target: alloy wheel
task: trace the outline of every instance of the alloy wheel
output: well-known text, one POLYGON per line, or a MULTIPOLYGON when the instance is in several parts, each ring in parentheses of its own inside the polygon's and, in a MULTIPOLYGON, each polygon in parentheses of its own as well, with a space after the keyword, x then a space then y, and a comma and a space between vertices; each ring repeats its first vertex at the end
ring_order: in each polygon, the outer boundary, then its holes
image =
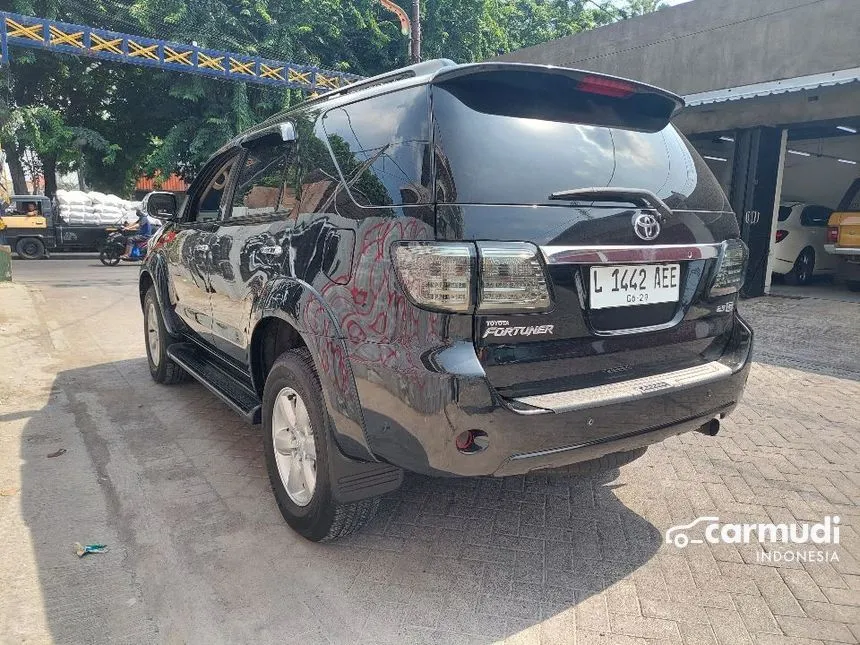
POLYGON ((314 434, 306 405, 299 394, 293 388, 285 387, 276 395, 272 416, 272 434, 276 464, 281 481, 290 499, 297 505, 303 507, 309 504, 316 488, 316 461, 317 457, 314 434))
POLYGON ((151 360, 155 368, 158 368, 160 360, 160 348, 161 342, 157 314, 154 303, 150 302, 147 307, 146 324, 146 333, 148 346, 151 360))

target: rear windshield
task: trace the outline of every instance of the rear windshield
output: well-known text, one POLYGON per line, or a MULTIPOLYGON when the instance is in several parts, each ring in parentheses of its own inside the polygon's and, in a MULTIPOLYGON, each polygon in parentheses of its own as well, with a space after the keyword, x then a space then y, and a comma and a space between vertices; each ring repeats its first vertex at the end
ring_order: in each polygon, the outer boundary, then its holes
POLYGON ((792 210, 792 206, 780 206, 778 214, 778 222, 782 222, 787 220, 791 214, 792 210))
MULTIPOLYGON (((558 119, 557 110, 547 108, 545 118, 539 118, 540 104, 533 96, 512 94, 505 97, 505 107, 495 110, 486 98, 480 100, 456 87, 435 86, 432 91, 437 155, 437 196, 441 202, 468 204, 560 204, 548 198, 554 192, 593 187, 646 188, 664 200, 671 209, 729 210, 725 195, 710 170, 683 136, 666 119, 658 131, 642 131, 634 119, 630 127, 596 125, 606 113, 603 103, 581 103, 576 111, 567 111, 588 124, 558 119), (516 103, 524 105, 522 110, 517 110, 516 103)), ((612 113, 612 121, 619 122, 619 113, 612 113)))

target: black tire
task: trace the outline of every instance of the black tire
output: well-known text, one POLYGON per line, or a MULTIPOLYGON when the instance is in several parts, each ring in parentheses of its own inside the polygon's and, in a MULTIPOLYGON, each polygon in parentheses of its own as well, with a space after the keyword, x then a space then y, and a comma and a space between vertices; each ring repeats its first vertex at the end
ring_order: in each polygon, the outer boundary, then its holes
POLYGON ((854 280, 846 280, 846 285, 849 290, 853 292, 860 292, 860 281, 854 280))
POLYGON ((150 374, 156 383, 167 384, 174 384, 188 380, 189 375, 167 355, 167 346, 179 340, 169 334, 164 324, 163 318, 154 287, 150 287, 145 296, 143 308, 144 318, 144 337, 150 374), (152 347, 150 332, 157 331, 158 337, 157 347, 152 347))
POLYGON ((16 252, 20 258, 30 260, 46 257, 46 251, 45 246, 41 239, 28 237, 19 239, 16 245, 16 252))
POLYGON ((112 246, 101 249, 99 257, 102 264, 106 266, 117 266, 120 262, 120 254, 115 247, 112 246))
POLYGON ((331 438, 331 421, 321 394, 321 386, 309 352, 305 347, 284 352, 274 363, 268 375, 264 389, 262 411, 262 423, 267 470, 278 506, 285 520, 294 530, 307 539, 316 542, 331 541, 355 532, 362 528, 375 514, 379 503, 378 496, 347 504, 338 504, 333 499, 328 451, 331 438), (306 407, 316 448, 315 472, 316 483, 309 501, 303 506, 296 504, 287 492, 278 469, 272 428, 274 407, 277 396, 285 388, 291 388, 299 396, 306 407))
POLYGON ((812 281, 815 264, 815 250, 811 247, 805 247, 799 255, 791 271, 786 276, 786 282, 792 285, 807 285, 812 281))
POLYGON ((569 474, 586 476, 618 468, 627 464, 643 456, 647 450, 647 446, 629 451, 625 451, 608 454, 598 458, 587 461, 577 463, 557 469, 558 472, 563 472, 569 474))

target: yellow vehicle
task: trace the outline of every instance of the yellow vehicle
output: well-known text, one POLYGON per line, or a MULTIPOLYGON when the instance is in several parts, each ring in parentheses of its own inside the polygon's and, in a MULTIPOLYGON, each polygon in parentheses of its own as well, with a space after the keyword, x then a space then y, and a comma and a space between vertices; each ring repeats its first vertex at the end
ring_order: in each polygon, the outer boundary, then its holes
POLYGON ((838 207, 828 220, 828 224, 825 251, 838 257, 837 275, 843 278, 851 290, 860 292, 860 177, 851 184, 843 197, 838 207))

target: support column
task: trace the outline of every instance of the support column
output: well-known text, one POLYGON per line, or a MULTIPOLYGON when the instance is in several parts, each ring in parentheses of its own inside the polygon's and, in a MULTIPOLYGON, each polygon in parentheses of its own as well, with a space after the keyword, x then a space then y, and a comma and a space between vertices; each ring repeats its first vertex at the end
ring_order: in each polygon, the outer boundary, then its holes
POLYGON ((749 297, 764 295, 767 278, 773 224, 778 207, 778 197, 781 190, 783 155, 785 144, 783 129, 765 127, 740 130, 736 132, 732 181, 729 200, 738 218, 742 238, 749 247, 750 255, 743 295, 749 297))

